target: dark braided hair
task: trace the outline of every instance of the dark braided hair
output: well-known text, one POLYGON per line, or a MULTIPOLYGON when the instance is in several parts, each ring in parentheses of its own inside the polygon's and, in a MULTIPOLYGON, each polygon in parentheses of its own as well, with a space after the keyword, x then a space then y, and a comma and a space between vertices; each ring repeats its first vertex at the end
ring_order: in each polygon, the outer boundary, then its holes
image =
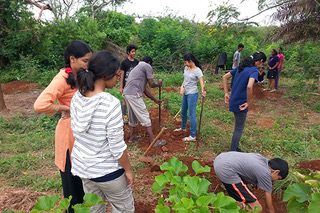
POLYGON ((253 53, 250 57, 246 57, 245 59, 241 61, 239 65, 238 70, 239 74, 245 67, 254 67, 256 61, 260 61, 265 62, 266 60, 266 55, 262 52, 257 52, 253 53))
MULTIPOLYGON (((80 40, 75 40, 70 43, 69 44, 65 50, 64 55, 65 64, 65 68, 71 68, 70 57, 73 56, 76 58, 84 57, 87 53, 92 52, 93 52, 89 45, 86 43, 80 40)), ((71 86, 71 87, 73 90, 76 86, 76 82, 74 73, 69 73, 68 77, 66 80, 67 84, 71 86)))

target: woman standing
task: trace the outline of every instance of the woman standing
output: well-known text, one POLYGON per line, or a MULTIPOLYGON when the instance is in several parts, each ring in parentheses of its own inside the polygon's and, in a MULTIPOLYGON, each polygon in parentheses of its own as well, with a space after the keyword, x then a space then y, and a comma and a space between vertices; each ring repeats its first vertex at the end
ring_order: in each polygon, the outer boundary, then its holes
MULTIPOLYGON (((71 154, 74 142, 74 137, 71 129, 70 106, 71 100, 76 90, 76 85, 75 76, 79 68, 83 68, 86 69, 89 60, 92 55, 92 50, 84 41, 75 40, 68 45, 64 54, 65 64, 65 68, 61 69, 44 91, 40 95, 37 99, 34 105, 34 109, 37 111, 42 112, 49 116, 53 116, 56 112, 61 112, 61 117, 56 127, 55 134, 55 163, 60 171, 62 182, 64 197, 67 198, 72 195, 71 205, 75 205, 77 203, 82 203, 84 194, 83 189, 82 182, 80 178, 71 174, 71 169, 70 154, 71 154)), ((69 212, 73 212, 70 206, 69 212)))
POLYGON ((283 67, 284 57, 282 53, 282 49, 281 47, 277 47, 279 48, 277 49, 279 61, 278 70, 275 80, 275 89, 279 88, 278 87, 279 76, 281 71, 282 71, 283 67))
POLYGON ((268 70, 267 78, 269 79, 268 82, 267 88, 262 91, 272 90, 269 92, 276 92, 275 83, 275 79, 277 75, 278 72, 279 58, 277 55, 277 51, 274 49, 272 49, 271 52, 271 56, 270 56, 267 64, 269 69, 268 70))
MULTIPOLYGON (((126 149, 127 147, 124 141, 123 124, 120 101, 112 95, 104 90, 113 88, 120 79, 119 69, 120 63, 118 59, 110 53, 106 51, 100 51, 92 55, 88 65, 88 69, 79 69, 77 76, 77 84, 79 88, 72 99, 71 104, 71 126, 75 139, 73 151, 71 155, 72 161, 72 173, 78 176, 82 179, 85 193, 94 193, 101 197, 104 201, 109 200, 111 204, 113 213, 119 213, 121 212, 130 213, 135 211, 131 187, 134 181, 134 177, 128 157, 126 149)), ((92 212, 106 213, 106 205, 101 204, 92 207, 92 212)))
POLYGON ((250 57, 248 57, 241 61, 239 67, 236 68, 223 76, 223 83, 225 95, 225 103, 229 103, 229 110, 234 113, 235 121, 235 125, 231 144, 230 151, 240 151, 239 144, 242 133, 245 126, 245 122, 249 104, 251 103, 254 82, 258 79, 258 75, 259 69, 263 64, 266 60, 266 55, 262 52, 256 52, 250 57), (232 77, 233 75, 233 80, 231 96, 229 98, 228 85, 228 78, 232 77))
POLYGON ((191 135, 182 140, 186 142, 191 141, 196 141, 196 106, 198 98, 198 90, 197 83, 199 79, 201 87, 201 93, 204 98, 206 95, 205 86, 203 78, 203 75, 199 61, 190 53, 186 53, 183 57, 185 67, 184 72, 184 80, 181 86, 180 90, 180 94, 183 96, 181 109, 182 121, 181 128, 174 130, 175 131, 186 131, 186 126, 188 117, 187 112, 189 108, 189 115, 191 126, 191 135))

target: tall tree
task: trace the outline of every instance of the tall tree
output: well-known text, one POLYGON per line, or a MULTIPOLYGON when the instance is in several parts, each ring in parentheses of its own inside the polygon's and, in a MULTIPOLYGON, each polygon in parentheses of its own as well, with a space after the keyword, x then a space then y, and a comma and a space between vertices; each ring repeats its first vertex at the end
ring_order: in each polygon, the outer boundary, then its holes
POLYGON ((115 6, 120 5, 129 0, 85 0, 87 4, 90 8, 91 12, 91 18, 94 19, 96 14, 97 13, 101 11, 104 8, 108 6, 115 6))
POLYGON ((1 84, 0 82, 0 112, 7 109, 6 106, 4 98, 2 89, 1 84))

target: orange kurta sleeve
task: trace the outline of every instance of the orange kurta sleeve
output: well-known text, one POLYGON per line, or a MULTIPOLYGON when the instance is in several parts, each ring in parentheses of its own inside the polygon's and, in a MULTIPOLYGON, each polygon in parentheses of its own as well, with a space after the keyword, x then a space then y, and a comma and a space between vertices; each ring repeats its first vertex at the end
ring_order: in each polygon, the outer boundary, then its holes
MULTIPOLYGON (((72 97, 76 91, 75 89, 71 89, 71 86, 66 83, 66 79, 68 75, 63 71, 65 70, 61 70, 54 78, 51 82, 39 96, 34 104, 34 109, 37 111, 42 112, 50 116, 54 115, 59 109, 59 105, 66 105, 70 107, 72 97), (58 104, 54 103, 58 100, 58 104)), ((56 127, 55 136, 55 163, 60 170, 64 172, 65 171, 66 155, 67 150, 69 149, 69 153, 71 154, 74 142, 73 134, 71 128, 71 118, 64 119, 60 119, 56 127)))

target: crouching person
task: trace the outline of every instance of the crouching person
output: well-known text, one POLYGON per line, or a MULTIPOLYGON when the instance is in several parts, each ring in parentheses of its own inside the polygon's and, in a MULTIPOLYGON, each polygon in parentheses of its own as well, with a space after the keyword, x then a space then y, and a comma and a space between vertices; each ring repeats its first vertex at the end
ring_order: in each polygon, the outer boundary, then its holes
MULTIPOLYGON (((88 63, 88 69, 79 69, 77 73, 77 84, 79 89, 72 98, 70 111, 71 113, 71 126, 75 139, 74 147, 71 155, 72 163, 72 174, 79 176, 82 180, 85 193, 94 193, 101 197, 104 201, 109 200, 112 207, 112 213, 126 212, 127 213, 133 213, 135 209, 131 187, 134 181, 134 174, 133 174, 126 149, 127 147, 124 141, 123 124, 120 101, 105 90, 114 87, 120 78, 119 69, 120 63, 118 59, 110 53, 106 51, 95 52, 88 63)), ((92 212, 97 213, 106 213, 106 205, 101 204, 92 207, 92 212)))
POLYGON ((288 163, 280 158, 275 158, 270 160, 256 153, 245 153, 232 151, 228 152, 222 153, 215 158, 214 163, 214 169, 217 176, 224 185, 229 195, 237 201, 247 205, 253 210, 257 207, 263 208, 260 203, 252 191, 247 187, 247 183, 255 184, 265 192, 266 206, 266 212, 271 213, 275 212, 272 202, 272 182, 285 179, 288 174, 288 163))

